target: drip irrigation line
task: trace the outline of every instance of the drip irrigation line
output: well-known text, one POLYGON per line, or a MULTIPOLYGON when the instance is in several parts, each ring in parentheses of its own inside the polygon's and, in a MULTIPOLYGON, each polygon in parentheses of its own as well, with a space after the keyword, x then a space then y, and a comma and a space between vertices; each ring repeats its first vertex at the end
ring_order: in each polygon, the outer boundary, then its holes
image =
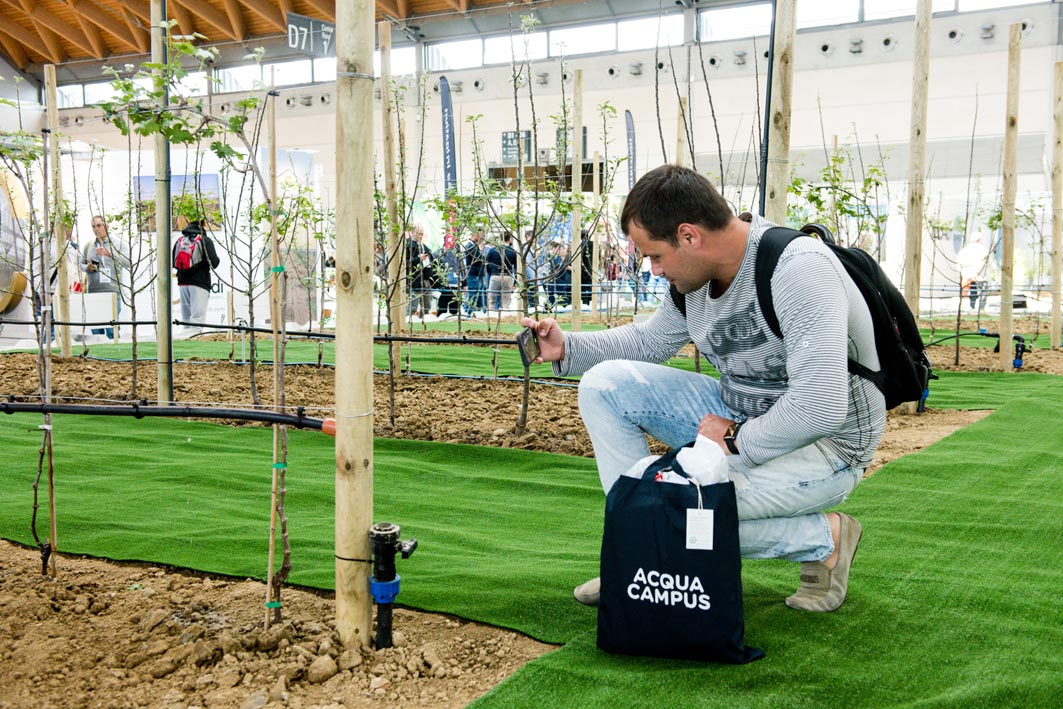
MULTIPOLYGON (((404 335, 373 335, 374 342, 400 342, 446 344, 479 344, 516 346, 515 335, 513 340, 506 339, 476 338, 463 336, 457 337, 419 337, 404 335)), ((235 325, 222 325, 202 323, 193 323, 175 320, 174 325, 188 326, 245 332, 252 332, 268 334, 274 334, 272 329, 235 325)), ((289 336, 298 336, 315 339, 335 340, 335 334, 312 331, 289 331, 285 332, 289 336)))
POLYGON ((959 337, 970 336, 989 337, 998 338, 1000 337, 999 333, 985 332, 966 332, 946 336, 932 341, 926 344, 927 347, 939 344, 959 337))
MULTIPOLYGON (((484 375, 465 375, 437 374, 411 371, 407 373, 404 371, 403 376, 413 376, 430 378, 435 377, 450 379, 460 379, 480 381, 495 381, 516 382, 521 383, 524 381, 523 377, 508 376, 504 377, 495 377, 484 375)), ((577 388, 579 383, 572 383, 564 381, 541 379, 530 379, 529 382, 546 386, 555 386, 565 388, 577 388)), ((385 370, 374 370, 374 374, 386 375, 389 373, 385 370)))
MULTIPOLYGON (((403 342, 433 344, 467 344, 516 346, 515 340, 486 338, 462 337, 422 337, 398 335, 374 335, 374 342, 403 342)), ((272 329, 245 326, 196 323, 174 320, 174 325, 269 334, 274 334, 272 329)), ((103 327, 149 325, 156 325, 158 321, 110 321, 88 322, 67 322, 53 321, 53 325, 60 326, 103 327)), ((335 334, 311 331, 287 331, 286 336, 314 339, 335 340, 335 334)), ((32 321, 3 320, 0 324, 25 325, 40 324, 32 321)))
MULTIPOLYGON (((510 376, 504 377, 496 377, 485 375, 460 375, 411 371, 402 375, 430 378, 435 377, 447 379, 457 379, 481 381, 494 381, 523 382, 523 377, 510 376)), ((553 386, 565 388, 577 388, 578 384, 563 380, 534 378, 529 382, 545 386, 553 386)), ((286 361, 284 366, 306 366, 335 368, 336 364, 328 362, 294 362, 286 361)), ((87 360, 120 363, 130 363, 132 359, 122 359, 91 356, 85 356, 81 358, 87 360)), ((193 360, 175 360, 173 364, 204 365, 213 365, 219 363, 215 361, 193 360)), ((249 361, 226 360, 228 363, 243 366, 249 365, 249 361)), ((373 374, 385 376, 390 373, 386 370, 373 370, 373 374)), ((138 362, 153 362, 156 358, 138 358, 138 362)), ((271 366, 273 361, 261 360, 257 364, 271 366)))
MULTIPOLYGON (((157 321, 153 320, 147 321, 103 321, 91 322, 87 321, 83 322, 73 322, 53 320, 51 324, 55 326, 82 327, 98 327, 128 325, 134 326, 141 325, 157 325, 157 321)), ((15 325, 43 325, 43 321, 29 321, 0 319, 0 325, 8 324, 15 325)))
POLYGON ((301 413, 295 415, 266 411, 243 409, 223 409, 207 407, 179 406, 156 406, 137 403, 125 406, 113 405, 60 404, 42 403, 20 403, 4 400, 0 405, 0 410, 7 414, 20 413, 102 415, 117 416, 132 416, 136 418, 155 417, 185 417, 211 418, 251 421, 291 425, 299 428, 322 429, 323 419, 301 416, 302 406, 297 410, 301 413))

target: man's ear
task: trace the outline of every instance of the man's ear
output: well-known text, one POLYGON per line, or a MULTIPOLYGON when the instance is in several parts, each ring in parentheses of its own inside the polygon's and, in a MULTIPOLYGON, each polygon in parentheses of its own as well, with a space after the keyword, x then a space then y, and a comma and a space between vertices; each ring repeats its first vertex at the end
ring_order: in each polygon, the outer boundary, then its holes
POLYGON ((680 245, 688 245, 697 248, 700 246, 701 238, 701 232, 694 224, 684 223, 679 225, 677 232, 677 237, 680 245))

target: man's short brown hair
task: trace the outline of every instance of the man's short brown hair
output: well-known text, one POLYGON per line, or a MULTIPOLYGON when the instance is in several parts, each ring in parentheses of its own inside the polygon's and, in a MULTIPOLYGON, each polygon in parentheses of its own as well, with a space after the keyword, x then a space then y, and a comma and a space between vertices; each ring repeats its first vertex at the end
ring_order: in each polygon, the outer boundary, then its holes
POLYGON ((632 223, 645 230, 652 239, 667 241, 673 248, 678 246, 677 230, 679 225, 685 223, 697 224, 713 231, 724 229, 733 217, 733 213, 727 203, 704 176, 691 169, 675 165, 667 164, 654 169, 638 180, 626 199, 621 216, 621 229, 627 234, 632 223))

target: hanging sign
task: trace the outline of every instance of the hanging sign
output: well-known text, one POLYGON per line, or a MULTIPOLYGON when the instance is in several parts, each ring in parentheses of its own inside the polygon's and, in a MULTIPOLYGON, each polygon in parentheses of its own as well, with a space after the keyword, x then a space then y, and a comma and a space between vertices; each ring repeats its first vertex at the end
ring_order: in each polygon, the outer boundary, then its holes
POLYGON ((524 159, 525 163, 531 163, 531 131, 527 130, 519 132, 517 131, 502 131, 502 162, 505 164, 517 164, 520 158, 522 144, 523 145, 524 159))
POLYGON ((335 24, 298 14, 287 12, 287 35, 288 47, 313 57, 335 57, 334 39, 335 29, 335 24))

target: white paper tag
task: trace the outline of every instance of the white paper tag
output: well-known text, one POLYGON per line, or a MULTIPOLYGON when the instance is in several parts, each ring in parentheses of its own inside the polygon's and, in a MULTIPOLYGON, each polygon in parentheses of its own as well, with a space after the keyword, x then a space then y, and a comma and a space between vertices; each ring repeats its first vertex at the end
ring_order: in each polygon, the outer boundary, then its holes
POLYGON ((693 550, 713 550, 714 510, 710 509, 699 509, 687 508, 687 541, 686 548, 693 550))

